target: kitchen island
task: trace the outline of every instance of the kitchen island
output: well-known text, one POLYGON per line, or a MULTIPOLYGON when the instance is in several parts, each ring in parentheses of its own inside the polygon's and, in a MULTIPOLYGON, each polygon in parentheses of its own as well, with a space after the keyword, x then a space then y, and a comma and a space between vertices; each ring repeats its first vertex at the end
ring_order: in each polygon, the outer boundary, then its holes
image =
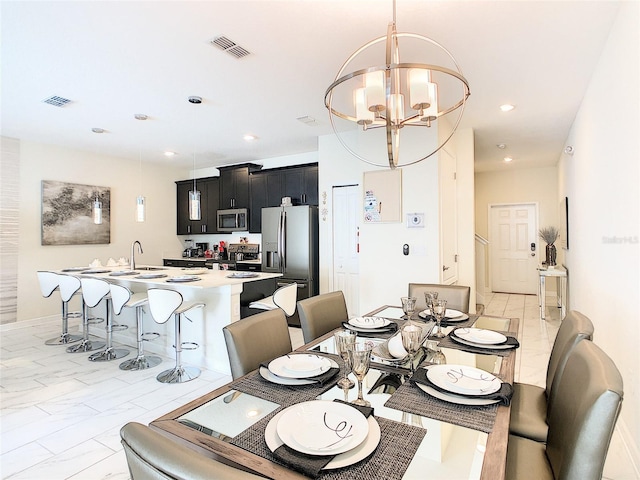
MULTIPOLYGON (((125 286, 134 292, 143 292, 151 288, 161 288, 180 291, 185 301, 199 301, 205 303, 205 307, 194 311, 189 322, 184 316, 181 325, 181 333, 183 342, 195 342, 200 346, 193 350, 183 350, 182 357, 184 365, 199 366, 225 374, 230 374, 227 352, 222 330, 224 326, 240 319, 240 297, 246 284, 250 282, 272 281, 281 274, 259 273, 247 278, 230 278, 239 272, 216 270, 207 270, 199 275, 194 275, 198 280, 184 283, 175 281, 186 275, 190 275, 192 270, 175 267, 148 267, 138 266, 136 270, 137 274, 122 275, 129 267, 105 267, 103 273, 91 273, 98 269, 75 272, 59 272, 76 275, 80 278, 90 276, 125 286), (146 278, 154 275, 164 275, 158 278, 146 278)), ((160 354, 169 358, 174 358, 174 318, 161 325, 157 324, 145 307, 144 322, 145 332, 158 332, 160 337, 144 344, 145 351, 160 354)), ((115 343, 125 344, 131 347, 129 357, 136 354, 136 332, 135 309, 124 309, 121 315, 114 317, 114 324, 127 325, 128 329, 114 331, 113 338, 115 343)), ((90 325, 90 334, 100 337, 105 337, 104 323, 90 325)), ((104 301, 94 309, 93 316, 104 316, 104 301)))

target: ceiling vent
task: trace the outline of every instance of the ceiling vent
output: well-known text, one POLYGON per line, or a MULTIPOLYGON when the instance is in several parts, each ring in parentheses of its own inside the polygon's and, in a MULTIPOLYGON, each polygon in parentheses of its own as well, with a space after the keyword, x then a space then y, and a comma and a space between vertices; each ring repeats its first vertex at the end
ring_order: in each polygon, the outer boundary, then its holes
POLYGON ((308 126, 314 127, 312 126, 317 126, 318 124, 315 118, 310 116, 303 116, 295 119, 308 126))
POLYGON ((71 100, 63 97, 57 96, 54 95, 43 100, 43 103, 45 103, 58 107, 63 107, 69 103, 71 102, 71 100))
POLYGON ((234 57, 238 59, 249 55, 251 53, 228 38, 224 36, 218 36, 209 42, 213 45, 228 53, 234 57))

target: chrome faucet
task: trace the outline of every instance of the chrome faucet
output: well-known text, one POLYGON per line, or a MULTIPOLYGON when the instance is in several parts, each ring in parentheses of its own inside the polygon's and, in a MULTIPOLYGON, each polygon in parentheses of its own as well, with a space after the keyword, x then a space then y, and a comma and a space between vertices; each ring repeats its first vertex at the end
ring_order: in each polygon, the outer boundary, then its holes
POLYGON ((143 255, 143 250, 140 242, 136 240, 132 244, 131 248, 130 265, 131 270, 135 270, 135 247, 136 243, 138 245, 139 253, 143 255))

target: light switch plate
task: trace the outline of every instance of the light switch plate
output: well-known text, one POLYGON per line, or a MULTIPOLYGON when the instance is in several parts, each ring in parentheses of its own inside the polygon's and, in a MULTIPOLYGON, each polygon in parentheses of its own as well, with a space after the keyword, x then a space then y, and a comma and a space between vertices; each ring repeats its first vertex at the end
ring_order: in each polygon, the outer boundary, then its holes
POLYGON ((424 213, 406 213, 406 218, 407 228, 424 228, 424 213))

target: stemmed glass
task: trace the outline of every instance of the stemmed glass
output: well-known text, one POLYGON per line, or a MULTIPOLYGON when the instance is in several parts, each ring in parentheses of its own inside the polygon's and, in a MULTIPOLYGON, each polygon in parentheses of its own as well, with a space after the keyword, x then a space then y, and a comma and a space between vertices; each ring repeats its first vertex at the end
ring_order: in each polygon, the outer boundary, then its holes
POLYGON ((410 358, 410 365, 411 373, 413 374, 415 370, 414 365, 414 358, 421 346, 423 338, 423 329, 419 326, 410 324, 404 326, 401 331, 402 343, 410 358))
POLYGON ((371 406, 370 402, 363 399, 362 382, 368 372, 370 364, 372 346, 368 344, 356 344, 349 351, 349 355, 351 359, 351 368, 358 381, 358 398, 351 403, 361 406, 371 406))
POLYGON ((413 297, 401 297, 402 307, 404 313, 404 317, 406 320, 410 320, 412 315, 415 310, 417 298, 413 297))
POLYGON ((354 387, 354 382, 348 378, 348 374, 350 373, 351 369, 349 351, 352 350, 355 344, 357 335, 355 332, 348 330, 342 330, 334 333, 334 339, 337 351, 344 363, 344 377, 337 382, 337 385, 345 391, 354 387))
POLYGON ((428 291, 424 293, 426 305, 430 312, 430 315, 433 316, 433 301, 438 299, 438 292, 432 291, 428 291))
POLYGON ((447 301, 445 300, 439 299, 433 301, 432 308, 432 313, 436 319, 437 327, 437 332, 431 336, 438 338, 442 338, 446 336, 441 328, 441 320, 445 317, 447 301))

